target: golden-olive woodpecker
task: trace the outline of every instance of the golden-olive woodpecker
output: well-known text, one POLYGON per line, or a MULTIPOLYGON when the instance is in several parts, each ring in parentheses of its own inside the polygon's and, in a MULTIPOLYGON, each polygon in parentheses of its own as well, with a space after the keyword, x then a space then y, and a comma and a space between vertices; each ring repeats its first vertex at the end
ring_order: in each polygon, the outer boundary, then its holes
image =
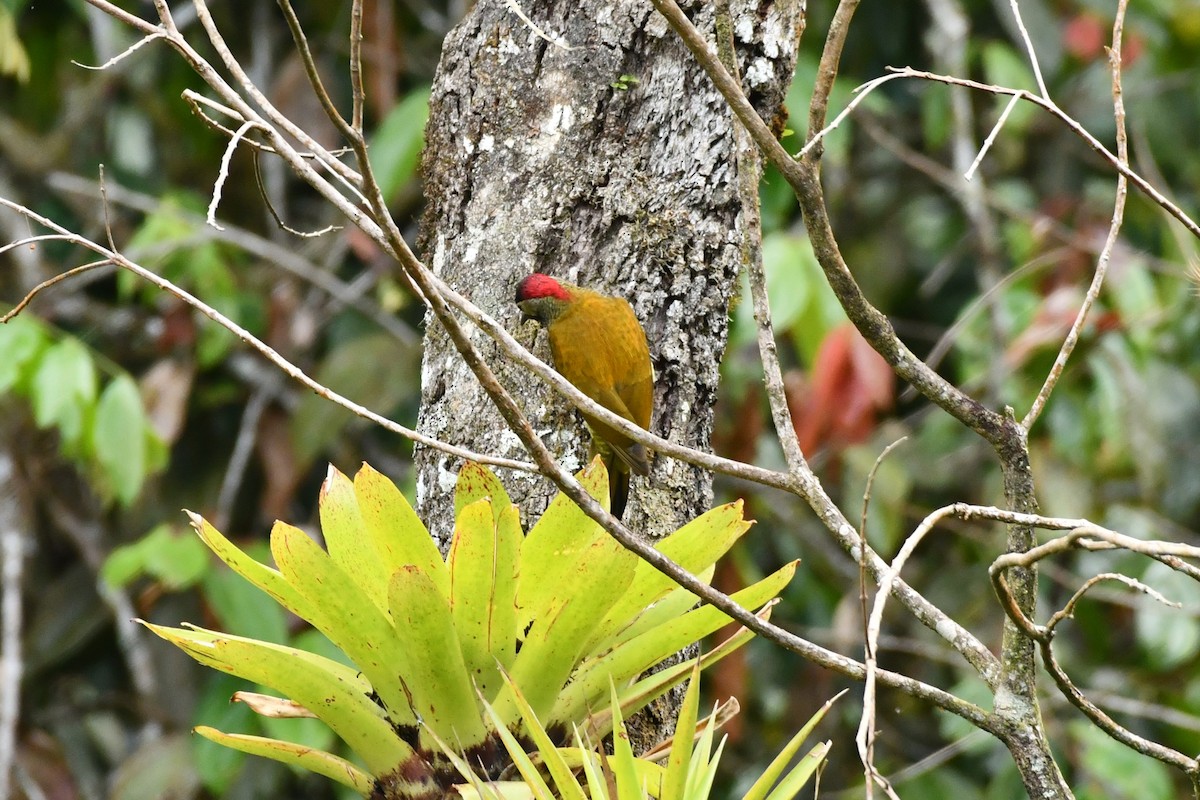
MULTIPOLYGON (((653 397, 653 372, 645 334, 629 303, 623 298, 609 296, 560 281, 542 273, 534 273, 521 280, 517 287, 515 300, 522 313, 522 321, 536 319, 548 333, 550 349, 555 369, 592 401, 644 428, 650 426, 653 397)), ((630 473, 649 474, 647 449, 622 433, 585 414, 592 437, 593 451, 601 455, 609 472, 611 511, 618 519, 622 515, 628 495, 630 473)))

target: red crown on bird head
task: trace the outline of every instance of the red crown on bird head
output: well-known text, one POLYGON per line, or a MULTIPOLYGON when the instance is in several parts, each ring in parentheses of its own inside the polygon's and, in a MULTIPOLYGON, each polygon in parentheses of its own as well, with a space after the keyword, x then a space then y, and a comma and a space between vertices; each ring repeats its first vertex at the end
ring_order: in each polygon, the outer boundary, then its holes
POLYGON ((569 302, 570 296, 565 288, 553 277, 540 273, 534 273, 521 280, 517 286, 515 299, 517 303, 532 299, 550 297, 569 302))

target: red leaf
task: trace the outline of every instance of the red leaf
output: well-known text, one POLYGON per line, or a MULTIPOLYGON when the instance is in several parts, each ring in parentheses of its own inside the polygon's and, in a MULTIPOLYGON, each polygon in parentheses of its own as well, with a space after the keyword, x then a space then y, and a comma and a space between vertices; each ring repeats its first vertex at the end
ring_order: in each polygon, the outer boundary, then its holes
POLYGON ((823 446, 841 447, 865 440, 875 427, 877 414, 890 409, 894 402, 894 374, 884 359, 874 351, 851 324, 847 323, 829 332, 819 349, 806 384, 799 383, 794 376, 789 376, 789 405, 802 449, 808 454, 823 446))

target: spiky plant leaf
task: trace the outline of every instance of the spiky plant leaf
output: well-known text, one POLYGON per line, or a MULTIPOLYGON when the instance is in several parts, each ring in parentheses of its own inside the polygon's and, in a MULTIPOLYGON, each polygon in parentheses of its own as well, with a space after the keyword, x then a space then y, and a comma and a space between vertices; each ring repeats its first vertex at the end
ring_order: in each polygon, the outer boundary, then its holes
POLYGON ((420 718, 440 736, 466 749, 484 742, 487 732, 476 703, 449 605, 431 579, 414 566, 404 566, 393 575, 389 589, 390 606, 396 636, 403 639, 405 644, 403 660, 392 665, 403 678, 420 718))
MULTIPOLYGON (((545 615, 568 581, 577 578, 572 573, 582 554, 599 538, 609 538, 605 532, 567 497, 559 492, 530 530, 522 547, 518 593, 519 618, 518 627, 525 631, 532 622, 545 615)), ((590 495, 607 507, 608 497, 608 478, 602 463, 598 458, 575 476, 590 495)))
MULTIPOLYGON (((621 683, 643 672, 679 650, 729 623, 730 618, 714 606, 702 606, 645 632, 597 658, 581 664, 572 682, 560 695, 550 718, 551 722, 575 718, 589 707, 599 706, 608 679, 621 683)), ((734 594, 732 598, 744 607, 756 608, 777 594, 793 575, 797 562, 792 562, 760 581, 734 594)))
POLYGON ((789 771, 775 788, 768 796, 766 800, 791 800, 804 788, 808 781, 817 771, 825 760, 831 746, 831 742, 826 741, 814 747, 789 771))
POLYGON ((700 666, 699 661, 694 661, 688 687, 678 713, 673 744, 669 754, 662 790, 659 800, 682 800, 687 778, 688 766, 691 761, 693 752, 693 737, 691 733, 696 727, 699 705, 699 678, 700 666))
MULTIPOLYGON (((743 519, 743 501, 739 500, 711 510, 687 523, 655 545, 656 549, 693 574, 703 571, 714 564, 750 527, 753 522, 743 519)), ((639 561, 632 589, 610 611, 589 643, 589 650, 601 649, 607 638, 627 627, 638 616, 654 603, 678 587, 676 583, 645 561, 639 561)))
POLYGON ((354 488, 366 534, 373 540, 387 575, 391 575, 402 566, 413 565, 432 580, 444 597, 449 597, 449 574, 433 539, 404 496, 390 480, 364 463, 354 479, 354 488))
POLYGON ((696 742, 685 785, 685 797, 699 800, 710 796, 713 781, 726 740, 723 736, 714 753, 712 749, 712 742, 715 732, 715 726, 708 726, 701 732, 700 739, 696 742))
MULTIPOLYGON (((764 800, 771 788, 778 780, 802 744, 826 715, 834 703, 847 692, 844 690, 823 705, 789 741, 747 792, 743 800, 764 800)), ((816 759, 818 765, 824 756, 816 759)))
POLYGON ((392 722, 398 725, 414 725, 422 708, 412 708, 411 698, 400 678, 405 672, 404 666, 412 659, 411 651, 396 634, 389 619, 375 604, 358 582, 348 574, 304 532, 284 523, 276 523, 271 533, 271 551, 283 575, 308 601, 311 615, 308 621, 347 654, 367 679, 382 702, 392 722))
POLYGON ((487 498, 491 500, 494 511, 497 515, 504 510, 511 506, 511 500, 497 476, 486 466, 472 462, 466 462, 460 470, 455 485, 455 516, 457 517, 463 508, 481 499, 487 498))
POLYGON ((595 800, 602 800, 608 797, 610 793, 601 768, 600 756, 596 754, 590 743, 585 745, 577 726, 573 730, 573 737, 581 758, 581 765, 586 777, 589 796, 595 800))
MULTIPOLYGON (((634 713, 664 694, 687 677, 690 662, 682 662, 647 675, 620 692, 622 708, 625 714, 634 713)), ((740 628, 736 633, 699 657, 701 669, 705 669, 736 650, 753 638, 753 632, 745 628, 740 628)), ((604 707, 597 711, 592 712, 588 717, 590 729, 602 736, 612 731, 611 711, 604 707)), ((765 619, 769 617, 769 610, 765 610, 758 615, 765 619)))
MULTIPOLYGON (((538 715, 547 715, 579 662, 584 644, 596 624, 627 589, 635 574, 637 557, 605 535, 592 541, 557 578, 561 581, 558 592, 541 615, 535 617, 511 669, 511 676, 538 715)), ((506 690, 502 690, 495 703, 503 718, 512 719, 513 702, 506 690)), ((523 585, 527 577, 522 572, 520 579, 523 585)), ((527 539, 524 551, 531 546, 527 539)))
POLYGON ((458 513, 453 537, 447 559, 451 578, 450 605, 466 668, 484 698, 494 698, 501 684, 500 669, 510 669, 516 656, 517 628, 516 613, 517 569, 522 539, 518 510, 510 504, 494 515, 491 498, 483 498, 463 507, 458 513))
POLYGON ((259 588, 296 615, 307 620, 313 614, 311 605, 278 571, 256 561, 231 542, 199 515, 187 511, 191 524, 203 541, 221 560, 249 582, 259 588))
MULTIPOLYGON (((501 677, 512 695, 523 724, 522 728, 530 737, 558 790, 558 797, 562 800, 585 800, 585 795, 570 767, 532 708, 507 674, 502 672, 501 677)), ((500 725, 503 721, 492 706, 483 699, 494 724, 500 725)))
POLYGON ((333 754, 306 746, 258 736, 225 733, 206 726, 196 726, 195 732, 212 741, 245 753, 268 758, 327 777, 365 796, 372 791, 373 777, 351 762, 333 754))
POLYGON ((353 484, 347 476, 330 466, 325 480, 322 484, 319 499, 319 510, 322 532, 329 557, 346 575, 353 576, 355 582, 382 614, 387 612, 387 589, 390 576, 372 537, 364 534, 366 527, 358 503, 353 484))
MULTIPOLYGON (((626 799, 641 798, 645 796, 647 788, 639 776, 635 758, 629 736, 622 717, 615 686, 610 684, 610 706, 614 718, 613 735, 613 756, 610 760, 616 780, 618 798, 626 799)), ((649 791, 656 796, 660 794, 661 788, 654 787, 649 791)))
MULTIPOLYGON (((588 650, 593 654, 602 653, 632 639, 641 634, 680 616, 697 605, 698 600, 694 594, 680 586, 675 588, 636 616, 628 626, 604 642, 592 645, 588 650)), ((711 566, 694 574, 704 583, 710 584, 716 568, 711 566)), ((635 574, 635 584, 638 578, 635 574)))
POLYGON ((202 664, 270 687, 297 701, 323 721, 357 753, 372 774, 387 772, 413 755, 411 748, 397 737, 379 707, 369 699, 370 687, 352 670, 334 661, 297 649, 199 629, 178 629, 143 623, 151 631, 182 649, 202 664))
MULTIPOLYGON (((538 800, 554 800, 554 794, 541 776, 537 767, 515 736, 509 731, 507 722, 491 704, 484 702, 484 708, 486 713, 519 772, 538 800)), ((531 724, 537 725, 536 717, 531 724)))

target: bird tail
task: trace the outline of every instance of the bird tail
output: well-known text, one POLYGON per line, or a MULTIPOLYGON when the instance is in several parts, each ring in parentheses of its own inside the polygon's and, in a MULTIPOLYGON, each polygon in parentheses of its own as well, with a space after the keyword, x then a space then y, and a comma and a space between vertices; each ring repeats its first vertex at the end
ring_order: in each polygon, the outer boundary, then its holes
POLYGON ((629 495, 630 479, 630 472, 619 463, 609 463, 606 459, 606 466, 609 472, 610 511, 616 519, 622 519, 629 495))

